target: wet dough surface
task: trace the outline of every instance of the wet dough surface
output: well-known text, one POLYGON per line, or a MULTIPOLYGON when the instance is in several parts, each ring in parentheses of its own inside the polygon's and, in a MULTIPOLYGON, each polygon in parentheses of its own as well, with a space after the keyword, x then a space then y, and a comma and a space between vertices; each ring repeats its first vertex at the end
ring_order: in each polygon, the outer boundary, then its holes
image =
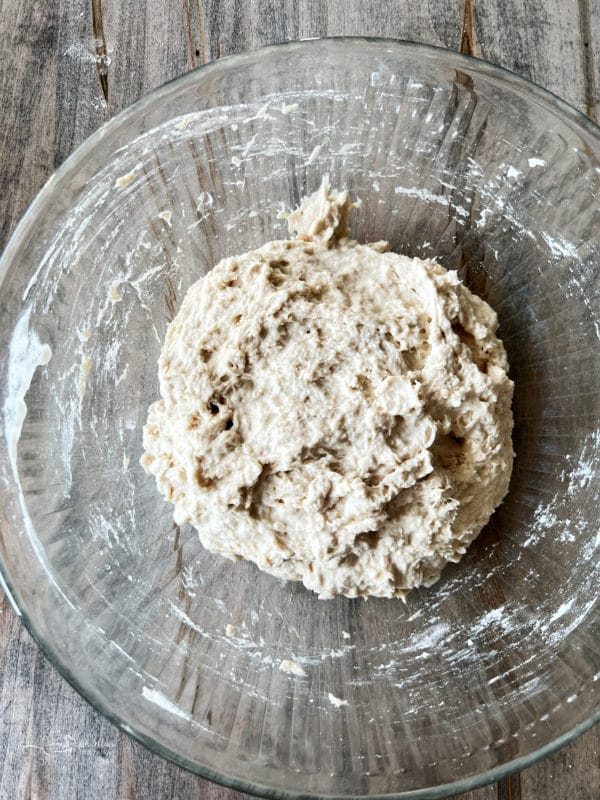
POLYGON ((189 290, 167 334, 159 362, 161 398, 150 407, 144 434, 143 467, 155 476, 159 490, 174 504, 175 521, 195 525, 205 548, 233 559, 246 558, 273 575, 302 582, 322 597, 368 595, 402 598, 413 587, 432 584, 448 561, 458 561, 506 494, 512 465, 512 389, 504 347, 495 334, 497 322, 495 311, 463 286, 456 275, 435 263, 387 252, 385 243, 364 246, 348 238, 347 217, 354 206, 345 193, 331 192, 325 184, 287 219, 296 236, 223 261, 189 290))

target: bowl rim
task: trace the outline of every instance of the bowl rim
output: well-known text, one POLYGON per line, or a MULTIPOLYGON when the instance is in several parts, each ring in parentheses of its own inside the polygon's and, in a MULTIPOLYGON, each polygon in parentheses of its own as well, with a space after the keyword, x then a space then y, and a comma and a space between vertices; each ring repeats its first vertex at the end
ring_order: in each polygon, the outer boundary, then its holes
MULTIPOLYGON (((441 46, 395 38, 358 36, 333 36, 284 41, 229 55, 196 67, 156 87, 104 123, 80 144, 73 151, 48 178, 24 212, 0 255, 0 293, 12 261, 12 257, 42 208, 54 191, 53 184, 86 158, 98 143, 119 129, 123 123, 187 84, 193 85, 200 75, 243 67, 245 61, 255 59, 257 53, 325 46, 342 47, 375 44, 402 50, 428 52, 438 57, 442 55, 452 63, 509 85, 515 85, 582 128, 600 142, 600 126, 572 105, 554 93, 502 66, 441 46)), ((197 775, 238 791, 279 800, 428 800, 435 800, 470 791, 494 782, 534 764, 572 741, 600 721, 600 709, 545 745, 525 755, 507 761, 491 769, 452 782, 400 792, 363 795, 338 795, 281 789, 230 777, 206 765, 198 765, 130 726, 105 706, 102 695, 86 686, 53 651, 51 641, 45 639, 19 600, 19 592, 11 580, 8 567, 0 556, 0 585, 13 609, 46 658, 85 701, 120 730, 156 754, 197 775)))

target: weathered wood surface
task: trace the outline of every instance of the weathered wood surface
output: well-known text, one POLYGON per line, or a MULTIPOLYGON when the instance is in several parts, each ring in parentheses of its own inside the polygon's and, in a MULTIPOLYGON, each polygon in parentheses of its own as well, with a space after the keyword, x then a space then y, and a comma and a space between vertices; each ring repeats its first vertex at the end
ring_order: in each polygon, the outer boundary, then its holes
MULTIPOLYGON (((58 164, 104 121, 154 87, 206 61, 273 42, 325 35, 364 35, 398 37, 436 44, 476 55, 520 73, 555 92, 597 121, 600 114, 600 0, 502 0, 272 0, 44 0, 0 0, 0 246, 4 243, 31 199, 58 164)), ((0 599, 0 799, 5 800, 102 800, 159 798, 237 800, 243 796, 194 776, 155 756, 119 732, 92 709, 63 680, 39 652, 4 598, 0 599)), ((600 731, 598 727, 544 761, 501 783, 463 795, 463 800, 596 800, 600 795, 600 731)))

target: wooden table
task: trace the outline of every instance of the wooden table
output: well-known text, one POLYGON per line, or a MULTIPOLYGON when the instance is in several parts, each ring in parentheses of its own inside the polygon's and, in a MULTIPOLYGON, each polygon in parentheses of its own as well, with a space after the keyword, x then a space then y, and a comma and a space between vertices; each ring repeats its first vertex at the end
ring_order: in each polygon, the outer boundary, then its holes
MULTIPOLYGON (((363 35, 395 37, 427 42, 470 53, 511 69, 550 89, 597 121, 600 114, 600 0, 329 0, 121 0, 0 0, 0 243, 4 243, 32 198, 55 168, 103 122, 153 88, 211 59, 283 40, 332 35, 363 35)), ((3 597, 0 601, 0 766, 0 800, 136 800, 210 798, 222 800, 241 800, 242 795, 202 780, 157 757, 115 729, 74 692, 43 657, 3 597)), ((598 726, 573 743, 517 776, 462 796, 464 800, 597 800, 600 796, 600 730, 598 726)))

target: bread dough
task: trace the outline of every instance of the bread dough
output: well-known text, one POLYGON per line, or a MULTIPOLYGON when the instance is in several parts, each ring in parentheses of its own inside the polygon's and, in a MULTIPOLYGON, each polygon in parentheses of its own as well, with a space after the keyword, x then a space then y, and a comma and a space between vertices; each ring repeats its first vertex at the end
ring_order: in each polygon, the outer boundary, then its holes
POLYGON ((156 477, 159 490, 173 503, 176 523, 193 523, 205 548, 233 559, 248 558, 261 569, 281 578, 299 580, 322 597, 368 595, 402 598, 412 587, 434 583, 445 563, 458 561, 507 492, 512 463, 512 390, 505 351, 496 334, 496 313, 436 262, 389 253, 386 244, 362 245, 348 238, 347 217, 353 206, 346 192, 331 192, 326 183, 287 218, 295 238, 267 243, 256 251, 225 259, 190 288, 169 330, 159 359, 160 399, 150 407, 144 434, 143 466, 156 477))

